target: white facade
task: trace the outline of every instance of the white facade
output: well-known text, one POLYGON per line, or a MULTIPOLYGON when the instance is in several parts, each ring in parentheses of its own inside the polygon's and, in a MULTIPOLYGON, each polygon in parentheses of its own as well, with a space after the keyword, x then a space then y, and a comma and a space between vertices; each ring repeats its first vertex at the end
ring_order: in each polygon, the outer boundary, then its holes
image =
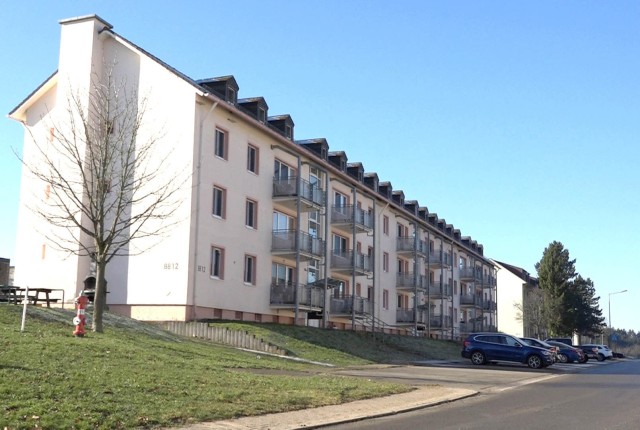
MULTIPOLYGON (((172 156, 167 175, 179 170, 192 173, 181 195, 182 204, 175 218, 182 221, 156 246, 139 256, 115 258, 107 270, 109 309, 145 320, 236 319, 267 322, 302 323, 339 327, 376 327, 399 332, 417 331, 454 339, 469 331, 496 330, 496 278, 494 263, 482 255, 485 248, 415 201, 406 201, 402 191, 394 191, 389 182, 379 182, 376 173, 365 173, 361 163, 348 163, 344 152, 329 152, 325 139, 293 141, 293 122, 288 115, 268 117, 266 103, 262 98, 237 100, 237 86, 232 76, 194 82, 113 32, 110 25, 95 15, 62 21, 59 70, 10 114, 26 126, 24 156, 28 163, 33 138, 47 138, 46 124, 63 110, 70 91, 90 88, 92 76, 104 74, 107 67, 149 101, 150 111, 140 137, 162 130, 162 145, 172 156)), ((16 284, 65 289, 69 298, 78 294, 90 268, 88 258, 62 255, 42 235, 50 226, 27 210, 30 204, 42 196, 43 184, 23 172, 16 263, 16 284)), ((132 246, 144 246, 134 240, 132 246)))
POLYGON ((530 296, 530 292, 537 288, 537 279, 530 276, 528 272, 521 268, 501 262, 494 261, 498 268, 497 276, 499 288, 498 293, 497 320, 500 331, 506 333, 519 337, 539 337, 529 325, 523 317, 523 312, 527 312, 529 309, 527 301, 530 296))

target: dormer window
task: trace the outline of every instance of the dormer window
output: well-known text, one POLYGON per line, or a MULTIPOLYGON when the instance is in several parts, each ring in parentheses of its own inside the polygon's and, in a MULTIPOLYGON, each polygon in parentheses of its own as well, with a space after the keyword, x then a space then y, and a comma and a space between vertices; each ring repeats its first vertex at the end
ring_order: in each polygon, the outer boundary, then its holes
POLYGON ((235 89, 229 87, 227 90, 228 94, 227 99, 228 102, 232 104, 235 104, 237 99, 237 94, 235 90, 235 89))
MULTIPOLYGON (((292 139, 292 130, 291 126, 287 125, 285 125, 285 137, 289 138, 287 139, 292 139)), ((326 156, 325 157, 326 159, 326 156)))
POLYGON ((259 107, 257 111, 257 117, 258 121, 264 123, 266 120, 266 113, 265 109, 259 107))

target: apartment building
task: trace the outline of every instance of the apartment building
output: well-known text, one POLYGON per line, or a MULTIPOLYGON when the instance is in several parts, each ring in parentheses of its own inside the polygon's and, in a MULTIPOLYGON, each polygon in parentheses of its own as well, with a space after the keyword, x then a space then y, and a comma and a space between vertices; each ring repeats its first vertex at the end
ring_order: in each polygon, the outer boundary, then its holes
POLYGON ((520 337, 544 337, 543 328, 537 326, 536 321, 540 321, 541 315, 541 296, 537 278, 532 276, 524 269, 510 264, 493 260, 499 269, 497 276, 500 287, 498 291, 498 325, 501 331, 520 337))
MULTIPOLYGON (((331 151, 325 138, 295 140, 293 118, 287 114, 270 115, 267 101, 261 97, 239 98, 240 87, 232 75, 193 80, 116 33, 111 25, 95 15, 62 20, 59 69, 9 114, 25 126, 24 158, 29 158, 33 140, 47 137, 45 122, 63 108, 69 92, 88 88, 91 76, 104 73, 104 64, 113 64, 115 75, 126 78, 154 109, 150 124, 163 124, 163 144, 169 149, 179 146, 171 163, 193 173, 183 192, 181 208, 175 216, 183 219, 161 243, 141 255, 115 258, 107 267, 108 303, 111 310, 143 320, 233 319, 237 320, 302 324, 343 329, 370 329, 456 338, 469 331, 496 330, 496 264, 484 256, 484 247, 415 200, 406 199, 404 194, 357 162, 350 162, 345 151, 331 151)), ((45 187, 23 172, 16 256, 16 284, 66 289, 68 298, 78 295, 91 275, 90 258, 64 255, 46 240, 42 232, 52 228, 26 208, 45 187)))

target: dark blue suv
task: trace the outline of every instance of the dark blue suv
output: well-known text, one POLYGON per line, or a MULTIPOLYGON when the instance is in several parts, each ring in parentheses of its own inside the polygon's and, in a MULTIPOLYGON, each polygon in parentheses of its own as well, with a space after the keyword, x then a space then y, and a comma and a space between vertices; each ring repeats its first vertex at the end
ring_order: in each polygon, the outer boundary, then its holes
POLYGON ((505 334, 492 332, 490 333, 474 333, 468 336, 463 343, 462 357, 470 359, 473 364, 478 365, 484 364, 488 362, 501 361, 514 362, 526 364, 531 368, 537 369, 545 367, 553 364, 554 360, 550 351, 543 348, 528 345, 515 337, 505 334))

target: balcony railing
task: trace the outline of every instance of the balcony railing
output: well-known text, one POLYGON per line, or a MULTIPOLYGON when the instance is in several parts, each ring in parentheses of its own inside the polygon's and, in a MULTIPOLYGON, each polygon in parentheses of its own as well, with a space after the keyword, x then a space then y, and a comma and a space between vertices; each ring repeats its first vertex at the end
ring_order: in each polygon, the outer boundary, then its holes
POLYGON ((482 298, 478 296, 474 295, 461 295, 460 298, 460 305, 463 306, 467 306, 480 307, 482 303, 482 298))
POLYGON ((345 205, 339 206, 333 205, 331 211, 331 224, 343 230, 350 232, 355 223, 356 232, 367 232, 372 230, 374 225, 374 219, 371 213, 353 205, 345 205))
POLYGON ((494 312, 497 310, 497 306, 496 302, 488 300, 483 302, 482 307, 484 311, 494 312))
POLYGON ((470 333, 480 331, 482 331, 482 324, 478 322, 461 322, 460 325, 460 331, 463 333, 470 333))
POLYGON ((427 283, 427 278, 423 275, 418 275, 417 280, 413 273, 398 273, 396 276, 396 288, 404 290, 412 290, 416 289, 421 290, 425 290, 427 283))
MULTIPOLYGON (((416 322, 415 313, 413 309, 397 309, 396 312, 396 322, 401 323, 412 323, 416 322)), ((420 320, 420 316, 418 314, 418 322, 422 322, 420 320)))
POLYGON ((482 284, 484 288, 488 288, 491 289, 496 288, 497 284, 497 280, 495 276, 491 275, 483 276, 483 280, 482 284))
POLYGON ((313 184, 301 178, 299 188, 296 187, 297 183, 297 178, 294 176, 284 179, 278 178, 274 178, 273 183, 273 197, 276 198, 288 197, 292 199, 299 196, 305 203, 303 209, 319 208, 324 207, 325 201, 325 191, 315 184, 313 184))
POLYGON ((430 325, 432 329, 436 328, 451 328, 452 326, 452 318, 451 316, 447 316, 445 315, 444 317, 436 315, 432 317, 430 321, 430 325))
POLYGON ((432 283, 429 287, 427 291, 430 299, 439 299, 445 297, 452 297, 452 286, 448 284, 442 284, 439 282, 435 282, 437 283, 432 283))
POLYGON ((337 315, 349 315, 353 313, 357 315, 372 314, 372 304, 370 300, 366 298, 348 296, 344 296, 336 297, 331 297, 330 302, 330 313, 337 315))
MULTIPOLYGON (((272 245, 271 249, 273 253, 284 255, 290 255, 295 256, 296 250, 296 230, 286 229, 284 230, 274 230, 272 233, 272 245)), ((300 253, 302 257, 306 256, 310 257, 321 258, 324 254, 324 241, 305 232, 299 232, 298 236, 300 253)))
POLYGON ((452 257, 448 252, 432 251, 428 255, 428 261, 429 265, 438 267, 443 268, 447 267, 451 267, 452 263, 452 257))
POLYGON ((372 263, 371 258, 367 255, 355 252, 355 260, 354 257, 354 251, 333 251, 331 257, 331 269, 335 271, 354 271, 359 274, 362 275, 372 272, 372 263))
POLYGON ((297 287, 298 299, 298 305, 303 307, 320 309, 324 307, 324 299, 325 289, 321 287, 301 284, 295 284, 278 280, 272 280, 270 292, 270 301, 271 305, 282 307, 291 307, 295 306, 295 293, 297 287))
POLYGON ((483 277, 482 276, 482 272, 480 268, 472 267, 465 267, 459 268, 460 278, 461 281, 470 282, 478 282, 478 283, 482 282, 483 277))

